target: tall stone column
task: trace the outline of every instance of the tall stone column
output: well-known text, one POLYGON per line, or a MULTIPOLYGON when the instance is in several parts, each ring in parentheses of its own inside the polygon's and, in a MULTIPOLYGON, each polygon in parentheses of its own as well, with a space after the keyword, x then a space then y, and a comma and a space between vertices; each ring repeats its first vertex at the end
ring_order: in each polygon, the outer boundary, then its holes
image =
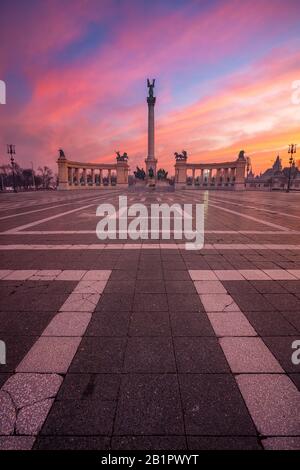
POLYGON ((148 79, 149 96, 147 97, 148 109, 148 153, 147 157, 145 161, 146 165, 146 173, 147 178, 151 167, 156 178, 156 171, 157 161, 155 158, 155 135, 154 112, 154 108, 156 101, 156 97, 153 96, 153 91, 155 80, 153 80, 152 85, 148 79))

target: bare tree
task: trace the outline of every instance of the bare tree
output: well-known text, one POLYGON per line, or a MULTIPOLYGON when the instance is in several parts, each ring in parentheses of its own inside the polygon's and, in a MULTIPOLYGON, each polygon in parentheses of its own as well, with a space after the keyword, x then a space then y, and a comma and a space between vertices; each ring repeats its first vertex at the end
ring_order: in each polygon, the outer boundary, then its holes
POLYGON ((41 177, 42 187, 45 189, 49 189, 51 183, 53 179, 53 172, 49 167, 45 166, 44 167, 40 167, 38 168, 40 179, 41 177))

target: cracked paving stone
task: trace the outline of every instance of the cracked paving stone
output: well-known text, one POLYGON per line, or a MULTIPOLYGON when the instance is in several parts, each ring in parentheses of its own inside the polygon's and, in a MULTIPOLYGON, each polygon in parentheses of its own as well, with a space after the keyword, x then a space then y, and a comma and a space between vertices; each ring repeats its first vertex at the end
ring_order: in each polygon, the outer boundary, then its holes
POLYGON ((206 311, 211 312, 235 312, 240 310, 238 306, 230 295, 226 294, 204 294, 199 296, 206 311))
POLYGON ((17 417, 16 426, 16 433, 23 435, 37 435, 41 429, 55 399, 47 399, 36 403, 22 408, 19 412, 17 417))
POLYGON ((91 293, 79 294, 75 293, 71 294, 60 309, 61 312, 65 311, 72 312, 72 311, 77 312, 93 312, 100 298, 100 294, 89 294, 91 293))
POLYGON ((74 290, 74 294, 101 294, 106 286, 107 282, 106 280, 102 281, 88 280, 83 280, 78 283, 78 284, 74 290))
POLYGON ((17 409, 31 405, 47 398, 55 397, 63 381, 62 377, 56 374, 23 374, 17 373, 9 378, 1 389, 9 393, 17 409))
POLYGON ((0 418, 0 435, 9 435, 13 433, 16 419, 16 411, 12 401, 8 393, 1 390, 0 393, 0 411, 1 409, 0 418))

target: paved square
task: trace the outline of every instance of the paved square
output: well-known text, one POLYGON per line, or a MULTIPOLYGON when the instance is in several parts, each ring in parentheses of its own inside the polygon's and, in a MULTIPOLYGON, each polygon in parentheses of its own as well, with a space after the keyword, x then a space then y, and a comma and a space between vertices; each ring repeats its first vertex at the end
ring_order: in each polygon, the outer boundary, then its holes
MULTIPOLYGON (((185 249, 184 240, 164 240, 161 233, 158 240, 98 240, 95 231, 97 222, 96 209, 102 201, 118 206, 119 189, 112 190, 11 194, 2 194, 0 240, 1 261, 0 280, 0 339, 6 344, 6 364, 0 364, 0 449, 175 449, 296 449, 300 447, 300 365, 292 361, 293 344, 300 340, 300 194, 185 190, 173 192, 142 192, 143 203, 148 207, 153 203, 206 203, 204 248, 190 252, 185 249)), ((127 191, 128 204, 141 202, 141 193, 127 191)))

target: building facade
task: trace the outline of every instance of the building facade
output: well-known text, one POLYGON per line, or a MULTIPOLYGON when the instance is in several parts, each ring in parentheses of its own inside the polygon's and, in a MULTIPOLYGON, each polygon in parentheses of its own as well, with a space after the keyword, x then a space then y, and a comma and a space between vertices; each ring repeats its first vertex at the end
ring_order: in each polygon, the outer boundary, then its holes
POLYGON ((64 152, 60 149, 60 155, 57 161, 58 167, 58 190, 81 189, 105 189, 128 185, 128 180, 129 166, 126 160, 117 160, 117 162, 112 164, 94 163, 82 163, 69 160, 65 157, 64 152))
POLYGON ((259 175, 255 176, 251 169, 245 181, 245 186, 247 190, 274 191, 282 190, 283 191, 287 189, 289 184, 291 190, 300 190, 300 172, 298 168, 294 166, 290 168, 283 168, 281 159, 279 155, 278 155, 272 167, 268 169, 264 172, 259 175))
POLYGON ((246 159, 243 151, 241 151, 237 159, 229 162, 215 163, 188 163, 186 152, 180 155, 176 154, 175 175, 175 188, 179 189, 226 190, 245 190, 245 179, 246 159))

